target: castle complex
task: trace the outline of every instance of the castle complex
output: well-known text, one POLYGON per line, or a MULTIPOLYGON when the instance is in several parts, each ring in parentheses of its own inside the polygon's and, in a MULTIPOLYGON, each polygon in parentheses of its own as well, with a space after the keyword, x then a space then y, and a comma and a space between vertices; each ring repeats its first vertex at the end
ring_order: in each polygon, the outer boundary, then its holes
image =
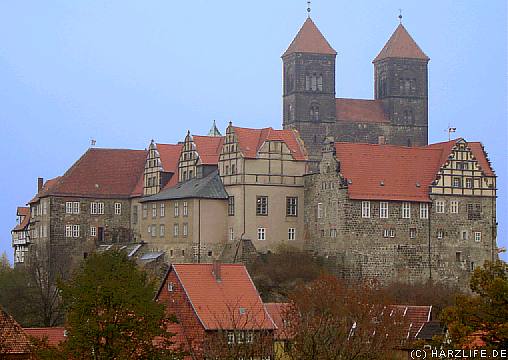
POLYGON ((214 259, 236 262, 245 261, 259 252, 276 251, 280 245, 293 245, 310 253, 327 258, 340 276, 351 279, 376 278, 382 281, 424 282, 429 279, 466 286, 471 271, 485 261, 497 258, 496 231, 496 177, 482 144, 459 139, 428 145, 428 110, 427 57, 401 23, 374 60, 375 100, 335 98, 335 52, 309 17, 283 55, 283 130, 242 128, 230 123, 223 135, 214 124, 206 137, 188 133, 176 144, 152 143, 144 150, 90 148, 64 175, 44 182, 39 178, 37 195, 25 207, 17 208, 18 224, 12 232, 16 267, 32 261, 45 262, 51 273, 65 272, 92 252, 118 246, 143 263, 157 261, 168 263, 210 262, 214 259))

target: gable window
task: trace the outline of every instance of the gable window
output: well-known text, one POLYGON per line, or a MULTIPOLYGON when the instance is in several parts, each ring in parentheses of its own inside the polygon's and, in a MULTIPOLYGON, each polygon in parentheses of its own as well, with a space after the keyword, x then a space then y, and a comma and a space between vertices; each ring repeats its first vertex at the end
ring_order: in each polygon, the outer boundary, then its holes
POLYGON ((288 240, 295 240, 295 235, 296 233, 295 228, 288 228, 288 240))
POLYGON ((411 216, 411 210, 410 203, 408 202, 403 202, 402 205, 402 218, 404 218, 409 219, 411 216))
POLYGON ((429 207, 428 203, 420 203, 420 218, 423 219, 428 219, 429 207))
POLYGON ((380 202, 379 214, 380 218, 388 218, 388 202, 380 202))
POLYGON ((362 211, 361 209, 362 218, 370 218, 370 201, 362 201, 362 211))
POLYGON ((453 199, 450 203, 450 213, 455 214, 459 213, 458 212, 458 201, 454 200, 453 199))
POLYGON ((121 215, 121 205, 123 204, 119 203, 115 203, 114 207, 115 211, 115 215, 121 215))
POLYGON ((473 179, 471 178, 466 178, 465 181, 465 187, 470 189, 473 188, 473 179))
POLYGON ((183 201, 183 216, 188 216, 188 203, 187 201, 183 201))
POLYGON ((176 202, 174 204, 174 217, 178 217, 179 215, 179 204, 180 203, 176 202))
POLYGON ((435 204, 436 212, 437 213, 444 213, 445 211, 445 204, 444 200, 436 200, 435 204))
POLYGON ((266 229, 264 228, 258 228, 257 231, 257 239, 260 240, 266 240, 266 229))
POLYGON ((235 212, 235 200, 234 196, 229 196, 228 199, 228 216, 234 216, 235 212))
POLYGON ((235 164, 231 164, 231 174, 234 175, 236 174, 236 168, 235 164))
POLYGON ((256 215, 268 215, 268 197, 266 196, 257 196, 256 201, 256 215))
POLYGON ((160 217, 165 217, 165 205, 166 204, 162 203, 160 205, 160 217))
POLYGON ((286 215, 289 216, 297 216, 298 198, 296 197, 287 197, 286 200, 286 215))

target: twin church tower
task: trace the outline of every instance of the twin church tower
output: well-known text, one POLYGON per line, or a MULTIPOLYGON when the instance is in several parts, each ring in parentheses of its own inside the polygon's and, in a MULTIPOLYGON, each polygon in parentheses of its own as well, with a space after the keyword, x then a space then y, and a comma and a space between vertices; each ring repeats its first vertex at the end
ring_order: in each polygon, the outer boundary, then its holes
POLYGON ((297 129, 304 141, 311 160, 318 161, 321 156, 321 150, 325 137, 333 136, 335 141, 373 143, 382 143, 406 146, 422 146, 428 143, 428 57, 415 42, 401 23, 380 52, 374 59, 374 100, 335 98, 335 62, 337 53, 326 40, 310 17, 308 17, 296 36, 282 56, 283 64, 283 127, 297 129))

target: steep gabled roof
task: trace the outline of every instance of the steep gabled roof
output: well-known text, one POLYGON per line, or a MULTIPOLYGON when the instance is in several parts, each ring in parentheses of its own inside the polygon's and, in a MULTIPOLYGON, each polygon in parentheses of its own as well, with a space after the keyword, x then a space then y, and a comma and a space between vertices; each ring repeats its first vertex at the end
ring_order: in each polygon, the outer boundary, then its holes
POLYGON ((218 163, 220 154, 225 137, 221 136, 205 136, 193 135, 192 137, 196 150, 203 165, 217 165, 218 163))
POLYGON ((23 220, 18 224, 15 227, 12 231, 20 231, 25 230, 29 223, 30 217, 30 208, 28 207, 18 207, 17 210, 17 216, 23 216, 23 220))
POLYGON ((217 281, 213 273, 213 264, 172 264, 170 270, 175 272, 196 314, 203 326, 207 330, 241 329, 246 330, 274 330, 276 326, 267 312, 257 291, 244 265, 240 264, 220 264, 221 280, 217 281))
POLYGON ((31 345, 28 337, 19 324, 15 321, 13 317, 8 314, 0 307, 0 338, 2 342, 0 349, 1 355, 12 355, 31 354, 31 345))
POLYGON ((388 58, 396 58, 417 59, 429 61, 430 59, 421 49, 413 39, 402 24, 399 25, 381 51, 372 62, 376 62, 388 58))
POLYGON ((384 109, 382 100, 349 99, 341 98, 336 98, 336 117, 338 121, 368 123, 389 123, 390 121, 384 109))
POLYGON ((308 53, 323 54, 336 55, 336 52, 330 45, 310 17, 308 17, 291 43, 286 51, 284 52, 283 57, 292 53, 308 53))
POLYGON ((233 127, 235 135, 237 136, 239 146, 241 151, 245 158, 257 158, 257 153, 265 141, 283 141, 288 147, 294 160, 306 160, 307 158, 305 151, 298 140, 297 133, 293 130, 288 129, 284 130, 275 130, 272 128, 253 129, 249 128, 233 127))

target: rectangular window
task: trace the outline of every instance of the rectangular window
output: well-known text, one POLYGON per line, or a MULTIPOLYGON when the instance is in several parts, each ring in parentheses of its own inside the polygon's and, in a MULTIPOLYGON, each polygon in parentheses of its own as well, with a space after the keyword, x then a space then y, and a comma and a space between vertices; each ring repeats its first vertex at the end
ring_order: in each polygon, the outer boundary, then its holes
POLYGON ((174 217, 178 217, 179 215, 179 204, 180 203, 176 202, 174 204, 174 217))
POLYGON ((370 218, 370 201, 362 201, 362 208, 361 215, 362 213, 362 218, 370 218))
POLYGON ((72 214, 73 212, 73 203, 71 202, 66 202, 66 213, 68 214, 72 214))
POLYGON ((416 228, 410 228, 409 231, 409 235, 410 239, 412 239, 416 238, 417 231, 416 228))
POLYGON ((289 216, 297 216, 298 200, 298 198, 296 197, 287 197, 286 200, 286 215, 289 216))
POLYGON ((264 240, 262 241, 266 240, 266 229, 264 228, 258 228, 257 231, 257 236, 258 240, 264 240))
POLYGON ((460 262, 462 261, 461 252, 456 252, 456 262, 460 262))
POLYGON ((436 200, 435 204, 436 212, 437 213, 444 213, 445 211, 445 204, 444 200, 436 200))
POLYGON ((80 229, 80 225, 73 225, 72 228, 72 237, 76 237, 75 238, 79 237, 80 229))
POLYGON ((178 224, 174 224, 174 229, 173 233, 174 237, 178 237, 179 235, 179 226, 178 224))
POLYGON ((229 345, 234 344, 235 340, 234 332, 232 331, 228 331, 227 334, 227 342, 229 345))
POLYGON ((72 225, 66 225, 65 228, 65 236, 68 237, 72 237, 72 225))
POLYGON ((420 218, 423 219, 428 219, 429 207, 428 203, 420 203, 420 218))
POLYGON ((162 203, 160 205, 160 217, 164 217, 165 215, 165 205, 166 204, 162 203))
POLYGON ((453 177, 452 182, 452 187, 457 188, 463 187, 462 186, 462 179, 459 177, 453 177))
POLYGON ((323 205, 322 203, 318 203, 317 206, 317 218, 319 219, 323 218, 323 205))
POLYGON ((151 234, 151 225, 148 225, 147 230, 148 234, 151 234))
POLYGON ((473 179, 471 178, 466 178, 465 184, 466 186, 464 187, 471 189, 473 188, 473 179))
POLYGON ((231 227, 229 229, 229 240, 232 241, 234 240, 234 229, 235 228, 231 227))
POLYGON ((337 237, 337 229, 333 228, 331 229, 330 230, 330 237, 335 238, 337 237))
POLYGON ((403 202, 402 205, 402 218, 409 219, 411 216, 411 207, 409 202, 403 202))
POLYGON ((157 234, 157 229, 155 224, 152 224, 151 226, 151 230, 150 232, 152 237, 155 237, 157 234))
POLYGON ((160 237, 163 237, 165 234, 165 225, 163 224, 162 223, 159 227, 159 231, 160 237))
POLYGON ((231 164, 231 174, 234 175, 236 174, 236 168, 235 164, 231 164))
POLYGON ((99 202, 98 204, 97 202, 97 214, 104 214, 104 204, 103 202, 99 202))
POLYGON ((468 205, 467 203, 467 208, 468 220, 480 220, 481 218, 481 204, 477 203, 475 204, 469 203, 468 205))
POLYGON ((73 213, 75 214, 79 214, 80 212, 80 202, 73 202, 73 213))
POLYGON ((42 206, 43 204, 42 210, 42 214, 45 215, 47 214, 47 200, 42 200, 42 206))
POLYGON ((235 200, 234 196, 229 196, 228 199, 228 216, 234 216, 235 212, 235 200))
POLYGON ((157 216, 157 205, 158 204, 154 203, 152 205, 152 218, 156 218, 157 216))
POLYGON ((392 228, 390 230, 390 237, 393 238, 395 237, 395 230, 396 229, 392 228))
POLYGON ((188 223, 184 223, 183 226, 183 235, 184 237, 188 236, 188 223))
POLYGON ((121 215, 121 205, 123 204, 119 203, 115 203, 114 206, 115 215, 121 215))
POLYGON ((256 201, 256 215, 268 215, 268 197, 266 196, 257 196, 256 201))
POLYGON ((188 216, 188 203, 187 201, 183 201, 183 216, 188 216))
POLYGON ((388 218, 388 202, 380 202, 379 214, 380 218, 388 218))
POLYGON ((90 235, 91 237, 95 237, 97 234, 97 228, 95 226, 91 226, 90 229, 90 235))
POLYGON ((474 234, 474 238, 475 242, 480 242, 482 237, 482 233, 478 231, 475 231, 474 234))
POLYGON ((388 238, 390 234, 390 229, 384 229, 383 232, 383 236, 384 238, 388 238))
POLYGON ((466 230, 462 230, 461 235, 461 239, 465 241, 466 240, 468 240, 468 231, 466 230))
POLYGON ((457 214, 459 212, 458 209, 458 201, 454 200, 450 202, 450 213, 455 214, 457 214))
POLYGON ((288 228, 288 240, 295 240, 295 228, 288 228))
POLYGON ((437 239, 443 239, 444 235, 444 231, 440 229, 438 230, 437 231, 437 239))
POLYGON ((132 209, 133 213, 133 219, 132 217, 133 224, 137 224, 138 220, 138 205, 133 205, 132 209))
POLYGON ((143 218, 147 218, 148 210, 147 204, 143 204, 142 212, 142 216, 143 218))

